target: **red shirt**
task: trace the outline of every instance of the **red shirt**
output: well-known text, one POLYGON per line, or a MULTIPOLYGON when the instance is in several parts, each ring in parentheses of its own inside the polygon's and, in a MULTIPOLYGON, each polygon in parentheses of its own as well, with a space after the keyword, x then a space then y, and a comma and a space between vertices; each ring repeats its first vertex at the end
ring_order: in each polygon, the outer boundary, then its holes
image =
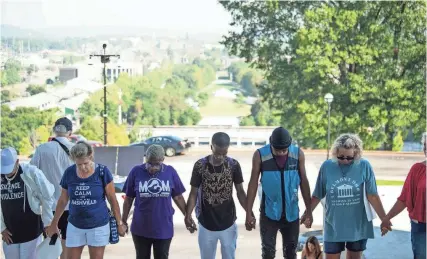
POLYGON ((424 223, 426 222, 426 165, 423 163, 417 163, 412 166, 406 179, 400 196, 398 199, 405 204, 409 213, 409 217, 414 220, 424 223))

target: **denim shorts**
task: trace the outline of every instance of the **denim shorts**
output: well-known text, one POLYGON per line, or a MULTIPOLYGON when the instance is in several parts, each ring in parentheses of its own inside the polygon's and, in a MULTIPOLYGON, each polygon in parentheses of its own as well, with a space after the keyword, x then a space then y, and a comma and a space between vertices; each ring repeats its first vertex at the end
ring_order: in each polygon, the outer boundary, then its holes
POLYGON ((109 223, 103 226, 90 229, 80 229, 74 226, 70 223, 68 223, 67 232, 66 247, 80 247, 86 245, 96 247, 101 247, 105 246, 109 244, 110 231, 110 227, 109 223))
POLYGON ((356 252, 360 252, 366 250, 367 240, 368 239, 363 239, 358 241, 352 242, 324 242, 324 252, 327 254, 338 254, 345 250, 346 247, 348 251, 356 252))

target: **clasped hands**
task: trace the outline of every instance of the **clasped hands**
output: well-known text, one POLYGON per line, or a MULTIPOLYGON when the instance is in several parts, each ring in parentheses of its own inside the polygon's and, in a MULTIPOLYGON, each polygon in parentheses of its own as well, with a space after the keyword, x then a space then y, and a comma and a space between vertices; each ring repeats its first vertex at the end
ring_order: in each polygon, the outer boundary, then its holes
POLYGON ((301 225, 304 224, 306 228, 311 228, 313 221, 313 219, 312 212, 307 213, 307 210, 306 210, 301 217, 300 222, 301 225))

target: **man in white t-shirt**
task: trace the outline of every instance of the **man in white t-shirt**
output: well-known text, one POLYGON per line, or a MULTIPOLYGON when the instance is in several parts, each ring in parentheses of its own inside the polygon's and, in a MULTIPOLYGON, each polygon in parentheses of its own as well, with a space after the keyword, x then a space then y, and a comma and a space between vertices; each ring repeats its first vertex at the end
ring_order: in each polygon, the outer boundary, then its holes
MULTIPOLYGON (((56 121, 53 129, 55 136, 52 140, 46 143, 39 145, 36 150, 33 157, 30 162, 41 170, 49 181, 54 185, 55 189, 54 198, 55 196, 55 203, 53 207, 55 210, 56 205, 61 193, 61 189, 60 182, 65 171, 70 166, 74 164, 69 155, 69 150, 75 145, 68 139, 72 132, 72 123, 68 118, 64 117, 56 121)), ((66 250, 65 243, 68 220, 68 204, 62 216, 59 221, 58 228, 60 229, 61 233, 63 252, 61 255, 61 259, 66 259, 66 250)))

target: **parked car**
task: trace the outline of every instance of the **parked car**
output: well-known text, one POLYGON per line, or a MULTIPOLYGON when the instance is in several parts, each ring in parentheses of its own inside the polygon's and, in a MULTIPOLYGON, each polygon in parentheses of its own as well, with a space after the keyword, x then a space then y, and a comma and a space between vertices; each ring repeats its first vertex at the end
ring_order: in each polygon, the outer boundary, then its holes
MULTIPOLYGON (((83 141, 88 142, 91 146, 96 147, 100 147, 104 145, 100 142, 99 141, 87 140, 84 136, 76 134, 72 134, 69 138, 72 143, 77 143, 79 141, 83 141)), ((48 141, 51 141, 54 137, 52 136, 48 138, 48 141)))
POLYGON ((160 145, 164 148, 166 156, 170 157, 187 152, 190 147, 191 147, 191 143, 189 143, 187 139, 183 140, 182 138, 175 136, 155 136, 157 137, 152 137, 147 139, 144 141, 130 144, 130 146, 144 146, 145 150, 150 146, 154 144, 156 144, 160 145))

